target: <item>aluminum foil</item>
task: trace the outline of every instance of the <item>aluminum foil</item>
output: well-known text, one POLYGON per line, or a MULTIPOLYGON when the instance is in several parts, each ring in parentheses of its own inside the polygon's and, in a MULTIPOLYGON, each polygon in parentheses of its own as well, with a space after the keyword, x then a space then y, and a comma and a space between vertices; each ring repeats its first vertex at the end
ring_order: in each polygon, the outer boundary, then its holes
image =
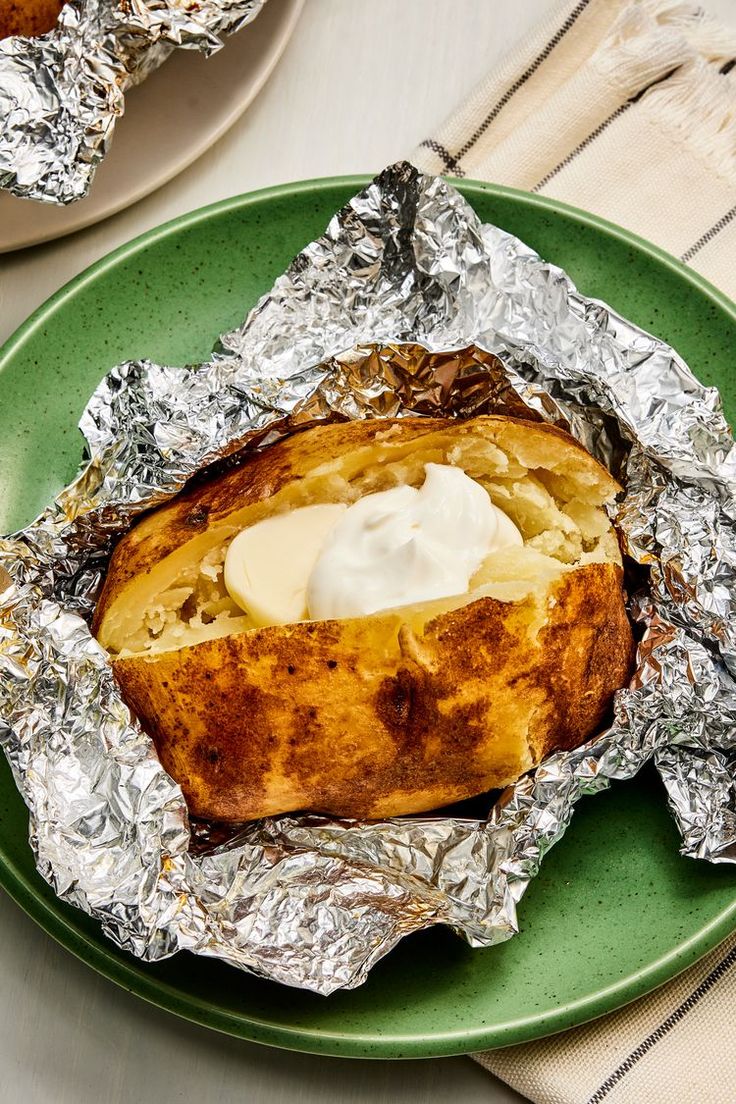
POLYGON ((66 205, 87 195, 96 167, 107 152, 117 119, 124 113, 124 93, 160 65, 175 48, 197 49, 209 55, 223 45, 222 36, 237 31, 256 16, 266 0, 68 0, 54 30, 34 38, 13 37, 0 41, 0 186, 17 196, 66 205))
POLYGON ((595 301, 581 296, 565 275, 506 232, 481 221, 452 186, 402 163, 388 169, 333 218, 324 236, 307 247, 208 363, 192 371, 139 362, 117 366, 97 388, 82 419, 90 463, 38 521, 0 544, 0 737, 30 812, 30 835, 39 870, 60 896, 97 918, 113 941, 145 959, 156 960, 182 949, 212 956, 271 979, 324 993, 361 984, 373 964, 407 933, 441 922, 477 947, 495 944, 517 931, 516 906, 545 853, 564 833, 578 798, 633 775, 652 758, 664 779, 686 854, 716 862, 735 860, 736 670, 736 452, 715 391, 699 384, 673 350, 595 301), (207 463, 228 463, 240 448, 266 447, 280 434, 316 419, 448 412, 460 417, 491 409, 518 413, 522 403, 531 416, 564 424, 619 476, 627 489, 616 516, 624 544, 642 583, 630 607, 642 635, 633 684, 617 694, 613 726, 577 750, 556 754, 504 793, 483 820, 438 815, 365 823, 310 816, 270 818, 231 830, 188 822, 184 800, 117 692, 105 654, 90 635, 87 622, 111 545, 139 512, 171 495, 207 463))

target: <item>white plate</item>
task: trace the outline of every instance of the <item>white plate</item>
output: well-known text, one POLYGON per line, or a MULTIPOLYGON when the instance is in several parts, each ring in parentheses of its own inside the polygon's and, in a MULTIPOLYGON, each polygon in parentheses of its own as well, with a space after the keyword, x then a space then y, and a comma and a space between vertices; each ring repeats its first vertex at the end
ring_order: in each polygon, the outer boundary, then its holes
POLYGON ((65 209, 0 193, 0 253, 57 238, 99 221, 137 201, 174 177, 208 149, 239 117, 261 89, 279 59, 293 31, 305 0, 269 0, 255 21, 230 38, 220 52, 208 59, 191 51, 179 50, 141 85, 126 94, 126 113, 117 125, 110 151, 96 173, 89 196, 65 209))

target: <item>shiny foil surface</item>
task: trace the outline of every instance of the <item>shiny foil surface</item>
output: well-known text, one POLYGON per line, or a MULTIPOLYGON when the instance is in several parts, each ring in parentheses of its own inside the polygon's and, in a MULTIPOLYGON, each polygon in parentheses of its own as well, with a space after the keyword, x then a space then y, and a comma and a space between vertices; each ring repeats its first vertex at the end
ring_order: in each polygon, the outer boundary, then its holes
POLYGON ((68 0, 61 12, 56 27, 43 36, 0 39, 0 186, 16 196, 67 205, 87 195, 96 167, 107 152, 117 119, 124 113, 124 93, 160 65, 175 48, 197 49, 209 55, 223 45, 222 36, 237 31, 256 16, 266 0, 68 0))
POLYGON ((633 775, 652 758, 662 774, 687 855, 718 862, 736 860, 734 769, 736 761, 736 452, 715 391, 701 385, 671 348, 577 291, 564 273, 503 230, 483 223, 450 184, 402 164, 390 167, 334 217, 323 237, 307 246, 209 362, 191 371, 138 361, 113 368, 94 393, 81 422, 91 461, 39 520, 0 544, 0 738, 30 812, 31 840, 39 869, 60 897, 98 918, 115 943, 150 961, 183 949, 212 956, 268 978, 325 993, 362 983, 373 964, 406 934, 441 922, 476 947, 492 945, 516 933, 516 906, 548 849, 563 835, 578 798, 633 775), (617 694, 613 726, 579 749, 553 755, 489 806, 487 820, 438 815, 365 823, 308 816, 273 817, 234 829, 189 822, 181 791, 159 765, 152 745, 120 699, 104 652, 91 636, 87 624, 112 543, 141 511, 173 494, 206 463, 228 464, 239 448, 267 447, 278 435, 317 419, 436 413, 521 412, 565 426, 618 475, 626 489, 615 517, 638 584, 630 609, 641 635, 634 681, 617 694))

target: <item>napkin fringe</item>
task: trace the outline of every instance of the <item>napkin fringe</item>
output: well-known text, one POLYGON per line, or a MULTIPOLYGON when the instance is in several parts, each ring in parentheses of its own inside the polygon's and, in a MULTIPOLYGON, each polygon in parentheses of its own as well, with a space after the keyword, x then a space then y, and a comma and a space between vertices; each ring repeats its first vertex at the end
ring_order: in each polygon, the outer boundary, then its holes
POLYGON ((697 6, 689 3, 674 3, 670 0, 641 0, 622 11, 612 24, 609 32, 592 57, 598 71, 617 78, 618 85, 625 86, 631 78, 638 79, 640 88, 644 88, 674 67, 693 61, 699 56, 711 61, 723 63, 736 56, 736 36, 731 29, 723 26, 697 6))
POLYGON ((733 51, 736 40, 736 34, 731 27, 722 23, 696 3, 680 0, 638 0, 634 8, 626 8, 628 12, 638 9, 661 31, 665 27, 680 31, 699 53, 714 60, 720 57, 725 58, 733 51))
POLYGON ((591 64, 598 76, 610 81, 627 98, 636 94, 675 69, 685 64, 693 58, 693 49, 684 35, 674 31, 665 31, 648 20, 644 24, 638 16, 642 13, 628 11, 613 29, 610 35, 590 58, 591 64))
POLYGON ((736 173, 736 88, 733 81, 704 59, 696 58, 671 76, 667 81, 653 87, 642 99, 642 107, 654 116, 658 125, 677 142, 690 148, 709 164, 710 168, 731 183, 736 173))

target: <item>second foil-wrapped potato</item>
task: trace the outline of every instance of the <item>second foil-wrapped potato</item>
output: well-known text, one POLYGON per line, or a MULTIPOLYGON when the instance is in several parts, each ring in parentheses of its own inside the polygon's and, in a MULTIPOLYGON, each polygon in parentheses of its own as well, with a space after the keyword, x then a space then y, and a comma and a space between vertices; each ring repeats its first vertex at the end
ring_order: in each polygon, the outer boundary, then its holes
POLYGON ((165 769, 180 783, 192 813, 233 822, 300 809, 367 818, 429 810, 510 783, 556 748, 577 747, 599 728, 632 667, 633 640, 625 609, 618 541, 604 507, 620 489, 610 474, 567 434, 543 424, 487 415, 466 421, 414 418, 375 420, 314 427, 248 456, 235 469, 195 486, 143 518, 116 546, 93 627, 109 654, 124 697, 152 737, 165 769))

